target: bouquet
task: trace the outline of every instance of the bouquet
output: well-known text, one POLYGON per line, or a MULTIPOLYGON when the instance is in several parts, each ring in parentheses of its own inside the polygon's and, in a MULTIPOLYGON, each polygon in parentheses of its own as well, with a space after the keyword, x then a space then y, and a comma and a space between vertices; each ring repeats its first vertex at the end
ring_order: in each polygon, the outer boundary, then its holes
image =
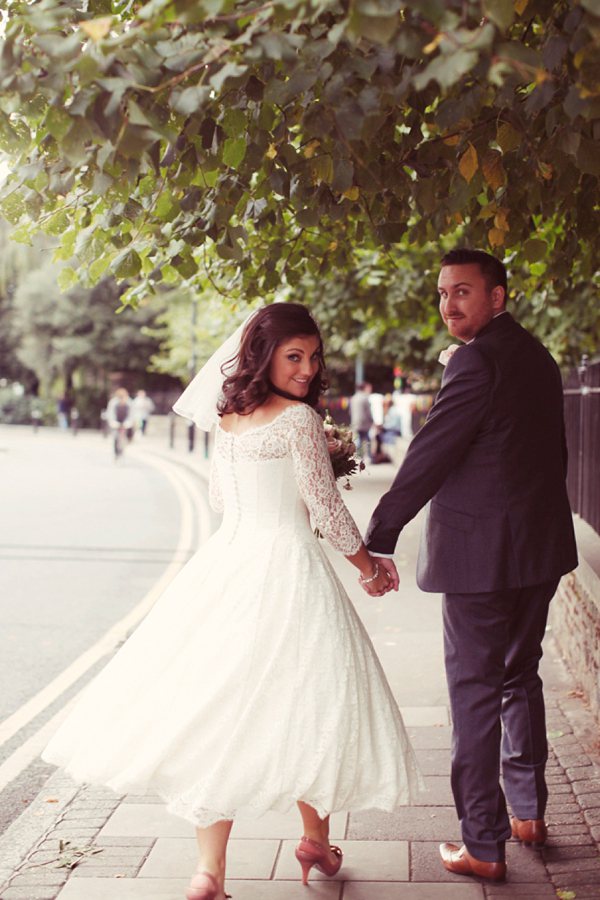
POLYGON ((342 487, 347 490, 352 490, 348 477, 365 468, 364 462, 356 457, 356 446, 353 440, 353 433, 348 427, 335 424, 330 414, 328 412, 324 420, 324 429, 335 479, 346 478, 346 482, 342 487))
MULTIPOLYGON (((352 486, 348 480, 350 476, 365 469, 365 462, 356 456, 357 451, 352 432, 348 427, 335 424, 331 415, 327 412, 323 425, 333 471, 335 479, 345 478, 345 483, 341 486, 346 490, 351 490, 352 486)), ((318 528, 315 528, 315 534, 319 537, 323 537, 318 528)))

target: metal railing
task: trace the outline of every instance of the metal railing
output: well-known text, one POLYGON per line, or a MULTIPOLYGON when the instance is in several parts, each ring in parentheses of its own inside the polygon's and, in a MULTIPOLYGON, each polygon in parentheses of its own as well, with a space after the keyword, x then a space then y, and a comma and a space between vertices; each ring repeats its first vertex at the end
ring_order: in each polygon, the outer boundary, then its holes
POLYGON ((589 364, 587 356, 584 356, 578 369, 571 372, 565 381, 564 391, 565 419, 569 457, 569 467, 567 484, 572 510, 591 525, 600 534, 600 362, 589 364))

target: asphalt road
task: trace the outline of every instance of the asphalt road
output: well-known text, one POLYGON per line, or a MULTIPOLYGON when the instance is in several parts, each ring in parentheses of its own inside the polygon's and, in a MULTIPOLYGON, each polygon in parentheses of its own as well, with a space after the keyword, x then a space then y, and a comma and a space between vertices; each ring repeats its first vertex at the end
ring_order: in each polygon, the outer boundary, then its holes
POLYGON ((124 457, 115 463, 109 441, 96 434, 72 434, 42 429, 34 435, 31 429, 2 425, 0 437, 0 834, 23 809, 23 805, 34 797, 51 770, 33 752, 27 757, 27 746, 43 744, 48 724, 99 669, 135 623, 130 616, 159 583, 188 558, 199 540, 195 509, 189 498, 190 489, 203 490, 199 481, 191 488, 173 465, 147 456, 136 446, 127 449, 124 457), (111 641, 93 653, 92 649, 113 629, 111 641))

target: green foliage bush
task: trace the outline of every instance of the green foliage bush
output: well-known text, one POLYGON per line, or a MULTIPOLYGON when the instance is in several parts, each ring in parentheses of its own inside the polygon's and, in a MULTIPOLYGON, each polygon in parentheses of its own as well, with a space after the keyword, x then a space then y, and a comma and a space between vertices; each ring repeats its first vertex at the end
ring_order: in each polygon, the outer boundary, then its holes
POLYGON ((46 425, 57 425, 57 404, 53 401, 41 401, 37 398, 29 395, 16 395, 11 388, 0 388, 0 423, 26 425, 34 423, 35 417, 31 414, 35 411, 40 413, 39 423, 46 425))

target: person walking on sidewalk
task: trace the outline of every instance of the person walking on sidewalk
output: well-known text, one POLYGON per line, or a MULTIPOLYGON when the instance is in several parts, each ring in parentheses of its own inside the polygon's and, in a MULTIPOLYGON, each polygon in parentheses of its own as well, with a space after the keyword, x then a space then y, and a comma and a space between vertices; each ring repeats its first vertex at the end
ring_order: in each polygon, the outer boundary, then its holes
POLYGON ((370 383, 358 383, 355 392, 350 399, 350 409, 351 427, 358 439, 356 443, 358 449, 365 447, 367 452, 367 458, 371 460, 371 443, 370 432, 374 422, 369 398, 372 392, 372 387, 370 383))
POLYGON ((136 395, 132 402, 132 406, 135 425, 139 429, 142 436, 145 436, 148 422, 150 417, 155 409, 155 405, 144 389, 139 389, 136 395))
POLYGON ((145 620, 99 677, 47 747, 43 759, 63 765, 76 780, 105 784, 121 793, 140 788, 156 790, 167 802, 169 810, 197 826, 200 862, 186 894, 187 900, 224 900, 227 843, 234 817, 254 819, 271 810, 285 812, 298 803, 305 832, 296 850, 305 885, 312 866, 333 877, 342 865, 342 850, 329 844, 329 815, 335 811, 376 807, 391 810, 408 802, 421 781, 401 715, 366 632, 312 530, 309 509, 319 530, 359 569, 361 586, 372 596, 381 596, 391 585, 386 571, 373 562, 336 486, 322 421, 314 409, 325 386, 323 346, 318 326, 305 306, 280 302, 256 311, 243 329, 226 342, 186 390, 174 408, 204 429, 218 422, 209 491, 214 508, 224 512, 222 525, 179 574, 145 620))
POLYGON ((505 841, 511 836, 540 846, 546 840, 544 813, 548 794, 544 774, 547 755, 544 701, 538 669, 549 604, 561 576, 577 566, 576 546, 565 480, 567 459, 560 370, 546 349, 506 312, 507 283, 505 265, 484 251, 457 249, 443 256, 438 284, 441 315, 451 335, 462 342, 448 359, 439 393, 423 427, 413 439, 390 490, 382 498, 374 512, 365 539, 368 548, 399 582, 391 557, 400 531, 428 501, 417 568, 417 582, 424 591, 442 592, 445 658, 453 724, 452 787, 464 845, 441 844, 442 863, 452 872, 503 880, 506 872, 505 841), (511 823, 499 780, 500 760, 506 794, 514 816, 511 823))

